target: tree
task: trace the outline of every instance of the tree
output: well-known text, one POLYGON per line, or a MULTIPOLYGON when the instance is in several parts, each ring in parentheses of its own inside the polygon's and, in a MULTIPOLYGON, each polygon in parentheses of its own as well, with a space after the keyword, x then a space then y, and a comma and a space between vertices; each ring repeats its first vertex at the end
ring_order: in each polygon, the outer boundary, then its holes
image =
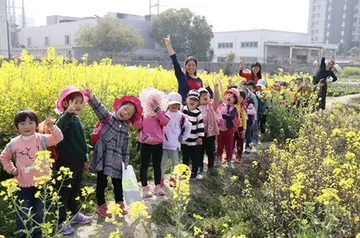
POLYGON ((213 37, 212 26, 208 24, 205 17, 196 15, 188 9, 182 9, 178 10, 174 9, 170 9, 158 15, 153 16, 150 23, 152 36, 158 44, 162 45, 164 44, 163 39, 166 35, 171 34, 172 40, 172 45, 174 49, 181 58, 189 55, 193 55, 201 61, 206 61, 210 59, 211 53, 211 46, 210 42, 213 37))
POLYGON ((234 52, 230 52, 227 57, 226 60, 227 63, 224 70, 224 75, 229 76, 233 75, 232 74, 232 65, 235 59, 236 55, 234 52))
POLYGON ((358 47, 354 47, 352 48, 351 48, 349 52, 352 57, 354 57, 358 58, 360 55, 360 49, 358 47))
POLYGON ((230 64, 232 64, 234 62, 236 55, 234 52, 230 52, 227 57, 226 61, 230 64))
POLYGON ((130 52, 142 46, 143 44, 143 39, 141 35, 137 32, 135 28, 123 26, 117 19, 109 17, 104 17, 102 18, 98 18, 95 25, 84 25, 80 27, 76 34, 75 42, 78 47, 86 47, 95 48, 108 53, 110 57, 120 52, 130 52))

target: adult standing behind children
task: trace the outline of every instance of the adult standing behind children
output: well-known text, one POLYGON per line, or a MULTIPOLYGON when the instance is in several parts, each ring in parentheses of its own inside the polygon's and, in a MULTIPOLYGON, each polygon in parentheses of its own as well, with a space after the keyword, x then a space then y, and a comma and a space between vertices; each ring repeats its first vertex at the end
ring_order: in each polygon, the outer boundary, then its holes
MULTIPOLYGON (((190 90, 197 90, 203 87, 203 81, 197 76, 197 72, 198 62, 196 58, 192 56, 187 57, 184 64, 184 68, 185 72, 183 72, 179 63, 177 59, 177 55, 173 49, 171 43, 170 34, 164 40, 168 50, 168 52, 172 61, 178 83, 178 92, 182 97, 183 104, 185 104, 187 95, 190 90)), ((208 90, 212 98, 213 94, 211 88, 207 87, 206 89, 208 90)))
POLYGON ((319 84, 320 80, 322 79, 326 79, 329 77, 330 77, 334 80, 331 80, 334 82, 338 80, 332 69, 335 63, 333 60, 328 61, 326 65, 325 60, 325 56, 324 49, 322 49, 322 57, 319 70, 314 78, 313 83, 315 85, 319 84))
POLYGON ((261 79, 262 78, 261 73, 261 64, 258 62, 255 63, 251 65, 251 72, 244 72, 244 63, 241 59, 240 64, 240 66, 239 75, 247 80, 245 82, 254 81, 256 85, 257 84, 259 79, 261 79))

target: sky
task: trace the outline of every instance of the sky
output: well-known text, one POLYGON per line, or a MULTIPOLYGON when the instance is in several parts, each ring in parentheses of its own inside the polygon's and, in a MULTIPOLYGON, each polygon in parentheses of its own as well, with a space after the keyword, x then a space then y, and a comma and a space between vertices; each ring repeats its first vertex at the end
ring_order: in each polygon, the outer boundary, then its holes
MULTIPOLYGON (((307 32, 309 0, 160 0, 160 12, 170 8, 188 8, 196 14, 205 16, 209 23, 213 25, 213 31, 230 31, 260 29, 268 29, 299 32, 307 32)), ((46 16, 51 15, 61 15, 77 17, 84 17, 96 15, 102 16, 109 12, 118 12, 142 15, 149 14, 149 0, 49 0, 25 0, 25 10, 26 16, 34 19, 36 26, 46 24, 46 16)), ((156 4, 157 0, 152 0, 152 4, 156 4)), ((152 11, 155 13, 157 9, 153 7, 152 11)))

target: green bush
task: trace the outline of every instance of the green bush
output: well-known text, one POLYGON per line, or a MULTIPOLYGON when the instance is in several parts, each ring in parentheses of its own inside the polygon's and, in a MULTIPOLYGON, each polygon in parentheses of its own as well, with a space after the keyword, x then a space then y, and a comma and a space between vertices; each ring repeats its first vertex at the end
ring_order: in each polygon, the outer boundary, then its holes
POLYGON ((341 75, 348 76, 356 76, 360 75, 360 68, 358 67, 344 67, 341 73, 343 74, 341 75))

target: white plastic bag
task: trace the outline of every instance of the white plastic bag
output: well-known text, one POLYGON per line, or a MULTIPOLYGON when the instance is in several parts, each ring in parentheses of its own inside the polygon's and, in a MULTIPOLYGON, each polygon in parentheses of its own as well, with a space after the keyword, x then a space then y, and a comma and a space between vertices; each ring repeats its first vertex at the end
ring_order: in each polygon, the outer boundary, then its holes
POLYGON ((124 199, 127 205, 129 206, 132 202, 141 201, 141 197, 139 188, 133 166, 129 165, 125 168, 125 166, 123 162, 122 165, 122 181, 123 193, 124 199))

